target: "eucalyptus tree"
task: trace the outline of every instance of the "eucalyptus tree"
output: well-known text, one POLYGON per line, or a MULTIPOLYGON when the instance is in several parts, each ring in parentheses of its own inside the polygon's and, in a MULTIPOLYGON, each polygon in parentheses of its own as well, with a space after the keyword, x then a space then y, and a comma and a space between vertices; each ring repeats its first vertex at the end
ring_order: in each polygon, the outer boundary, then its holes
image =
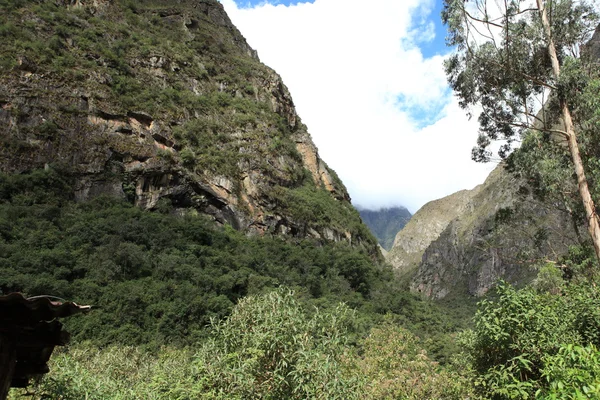
POLYGON ((489 148, 493 141, 501 140, 498 155, 504 159, 526 131, 535 130, 544 132, 549 141, 558 139, 567 145, 578 187, 578 192, 585 210, 587 224, 597 257, 600 261, 600 227, 595 205, 590 193, 579 149, 577 123, 573 118, 568 89, 564 86, 561 70, 566 63, 579 57, 581 47, 590 37, 598 22, 598 16, 593 5, 585 1, 565 0, 445 0, 442 18, 448 29, 447 44, 456 47, 456 52, 445 63, 448 80, 458 97, 460 105, 470 113, 474 106, 479 112, 480 133, 472 154, 474 161, 487 161, 493 156, 489 148))

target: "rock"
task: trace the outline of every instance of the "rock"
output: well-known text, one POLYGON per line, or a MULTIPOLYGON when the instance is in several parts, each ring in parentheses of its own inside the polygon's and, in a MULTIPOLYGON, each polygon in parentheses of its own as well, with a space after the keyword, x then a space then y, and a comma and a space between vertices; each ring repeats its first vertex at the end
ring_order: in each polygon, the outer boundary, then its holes
MULTIPOLYGON (((415 246, 406 241, 403 248, 400 241, 397 246, 404 250, 421 250, 423 244, 430 241, 424 250, 411 280, 410 290, 434 299, 441 299, 451 295, 455 297, 468 296, 482 296, 501 279, 516 284, 528 283, 535 275, 535 271, 526 266, 537 260, 554 259, 567 251, 569 246, 579 242, 569 215, 558 209, 541 204, 530 195, 521 194, 519 190, 523 184, 507 172, 501 164, 491 173, 486 182, 464 196, 453 195, 441 200, 450 201, 457 198, 455 210, 461 210, 450 220, 434 227, 429 233, 446 224, 437 237, 425 234, 415 236, 415 246)), ((397 237, 403 239, 402 230, 397 237)))
MULTIPOLYGON (((52 63, 25 57, 9 45, 3 57, 12 58, 20 68, 0 71, 0 171, 4 173, 18 173, 57 164, 77 181, 75 197, 80 202, 98 195, 111 195, 129 199, 140 207, 153 210, 163 201, 171 203, 177 214, 205 214, 222 224, 228 224, 251 235, 277 234, 299 238, 312 238, 325 241, 343 241, 366 248, 376 258, 380 254, 374 239, 363 230, 344 186, 321 158, 305 126, 297 115, 291 95, 278 74, 259 62, 258 58, 216 0, 153 1, 151 5, 141 2, 130 4, 100 0, 59 0, 56 5, 64 8, 64 19, 37 18, 33 7, 25 12, 38 25, 31 39, 45 43, 56 30, 58 21, 68 20, 87 29, 68 31, 64 34, 73 68, 58 68, 52 63), (330 215, 298 213, 296 204, 281 202, 286 198, 301 198, 305 209, 323 207, 323 197, 312 199, 303 190, 308 184, 317 193, 326 193, 330 215), (120 46, 133 35, 148 38, 143 49, 120 46), (141 23, 133 24, 125 17, 132 12, 141 23), (100 24, 98 15, 111 19, 111 24, 100 24), (85 32, 96 32, 92 41, 81 36, 85 32), (335 220, 337 214, 351 219, 350 228, 347 221, 335 220)), ((20 27, 23 23, 15 13, 13 22, 20 27)), ((55 57, 64 57, 63 50, 58 50, 55 57)))
POLYGON ((450 223, 469 208, 471 200, 480 191, 481 185, 471 190, 463 190, 441 199, 432 201, 426 204, 414 214, 404 227, 396 236, 392 247, 385 259, 396 269, 398 275, 405 275, 414 271, 418 266, 425 251, 433 241, 437 239, 450 223))

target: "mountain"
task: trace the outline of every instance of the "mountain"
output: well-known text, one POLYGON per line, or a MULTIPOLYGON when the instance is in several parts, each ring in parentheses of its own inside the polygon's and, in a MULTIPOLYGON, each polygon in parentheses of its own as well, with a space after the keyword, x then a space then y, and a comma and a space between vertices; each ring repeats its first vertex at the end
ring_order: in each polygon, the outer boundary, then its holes
MULTIPOLYGON (((21 292, 28 296, 51 295, 96 307, 92 314, 65 322, 75 341, 89 340, 103 346, 112 343, 143 345, 156 348, 166 344, 187 345, 199 342, 211 320, 226 317, 240 299, 282 287, 296 290, 307 308, 335 306, 340 300, 362 311, 360 319, 393 311, 418 324, 413 307, 430 308, 393 284, 393 271, 384 262, 375 238, 361 220, 342 182, 320 157, 307 129, 296 113, 290 94, 277 73, 262 64, 216 0, 62 0, 49 2, 0 0, 0 253, 0 293, 21 292)), ((429 311, 426 324, 446 324, 429 311)))
POLYGON ((403 228, 410 219, 412 215, 405 207, 397 207, 383 208, 376 210, 367 209, 360 206, 356 206, 363 222, 366 224, 377 239, 382 248, 387 251, 391 249, 396 233, 403 228))
POLYGON ((536 199, 525 184, 506 170, 504 164, 500 164, 489 176, 483 184, 472 190, 459 192, 442 199, 429 203, 416 213, 411 222, 399 233, 387 259, 400 273, 409 274, 411 290, 433 299, 452 298, 464 296, 482 296, 501 279, 517 284, 528 283, 537 273, 530 265, 537 261, 555 260, 568 251, 569 246, 579 242, 578 233, 575 229, 570 214, 552 204, 546 204, 536 199), (419 228, 410 224, 421 220, 419 228))
POLYGON ((404 275, 411 273, 418 266, 424 251, 443 232, 450 222, 456 218, 468 208, 470 201, 479 190, 480 186, 472 190, 463 190, 441 199, 432 201, 426 204, 414 214, 406 226, 396 234, 392 247, 386 256, 387 261, 393 265, 399 274, 404 275))
MULTIPOLYGON (((534 132, 528 132, 523 136, 522 146, 492 172, 483 184, 470 191, 462 191, 425 205, 398 234, 391 250, 386 257, 400 275, 410 282, 410 289, 427 297, 436 299, 483 295, 501 279, 517 285, 528 283, 537 275, 536 265, 557 261, 568 252, 571 246, 582 244, 585 240, 581 235, 586 229, 573 175, 570 157, 564 154, 565 143, 563 138, 557 135, 542 138, 534 132), (547 153, 541 151, 543 141, 547 153)), ((600 26, 598 26, 591 40, 582 47, 582 60, 593 68, 600 58, 600 26)), ((586 166, 592 191, 596 189, 595 165, 593 161, 586 166)), ((597 160, 593 147, 584 147, 584 156, 587 160, 597 160)), ((551 102, 540 113, 543 121, 548 118, 544 114, 551 102)), ((549 118, 550 123, 559 124, 558 119, 549 118)), ((583 136, 588 128, 580 127, 583 136)))
POLYGON ((81 202, 104 194, 125 199, 148 211, 170 206, 175 214, 198 213, 251 235, 273 235, 349 243, 366 249, 375 257, 380 257, 375 241, 359 217, 342 182, 318 155, 317 149, 295 110, 293 100, 278 74, 262 64, 216 0, 147 1, 61 0, 54 2, 3 2, 0 89, 0 173, 16 174, 44 168, 60 171, 74 180, 73 198, 81 202))

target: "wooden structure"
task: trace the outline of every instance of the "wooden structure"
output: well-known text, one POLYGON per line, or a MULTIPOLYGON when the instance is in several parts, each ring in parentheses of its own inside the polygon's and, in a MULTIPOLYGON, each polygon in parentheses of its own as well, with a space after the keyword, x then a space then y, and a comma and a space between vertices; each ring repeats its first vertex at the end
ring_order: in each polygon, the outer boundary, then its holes
POLYGON ((47 363, 55 347, 65 345, 69 339, 69 334, 62 329, 62 324, 57 320, 76 314, 89 311, 90 306, 80 306, 72 302, 52 301, 50 297, 42 296, 27 298, 18 293, 0 296, 0 400, 5 400, 11 387, 26 387, 32 377, 44 374, 49 371, 47 363))

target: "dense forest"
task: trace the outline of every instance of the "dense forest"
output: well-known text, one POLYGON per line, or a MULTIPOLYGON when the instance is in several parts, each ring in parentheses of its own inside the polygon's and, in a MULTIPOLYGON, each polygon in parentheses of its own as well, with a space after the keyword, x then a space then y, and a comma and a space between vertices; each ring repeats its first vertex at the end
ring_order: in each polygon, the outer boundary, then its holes
MULTIPOLYGON (((474 20, 470 2, 445 0, 443 18, 457 54, 446 62, 449 81, 465 108, 482 105, 481 136, 472 156, 481 160, 491 157, 487 147, 495 140, 505 140, 499 151, 525 202, 532 199, 568 211, 581 242, 562 254, 531 261, 522 267, 535 270, 536 279, 517 288, 501 280, 484 299, 457 297, 437 302, 416 296, 381 257, 337 176, 312 151, 296 118, 282 84, 260 65, 241 37, 221 14, 215 0, 198 0, 208 10, 200 22, 164 1, 118 1, 106 3, 125 12, 108 22, 84 8, 72 9, 60 2, 0 0, 0 36, 9 56, 0 61, 2 85, 45 73, 66 85, 86 82, 102 93, 95 99, 128 109, 101 132, 89 132, 97 159, 86 159, 86 151, 75 152, 78 136, 100 112, 31 102, 19 111, 9 110, 10 95, 0 94, 1 119, 15 124, 1 131, 0 216, 0 293, 21 292, 27 296, 48 295, 92 306, 92 312, 64 320, 72 343, 54 352, 46 375, 33 380, 28 388, 10 390, 12 399, 600 399, 600 269, 588 213, 589 200, 581 201, 582 167, 593 205, 600 199, 600 67, 586 45, 599 21, 595 9, 584 2, 538 0, 537 8, 522 9, 520 1, 507 1, 502 19, 490 19, 483 0, 475 2, 485 14, 474 20), (144 68, 123 61, 134 52, 137 62, 159 48, 175 58, 178 48, 185 54, 178 67, 152 70, 166 83, 160 90, 140 82, 144 68), (471 41, 473 21, 503 27, 503 40, 471 41), (169 182, 160 188, 162 168, 170 168, 168 176, 194 176, 196 186, 216 181, 223 184, 191 193, 188 184, 169 182), (141 100, 165 125, 164 131, 132 130, 151 117, 129 110, 141 100), (181 70, 200 79, 204 88, 195 93, 182 85, 169 87, 167 81, 181 79, 181 70), (90 196, 80 196, 87 174, 118 190, 99 190, 90 196), (263 229, 251 229, 221 218, 233 209, 241 222, 260 216, 263 229), (125 165, 134 153, 138 166, 152 159, 154 169, 127 171, 125 165), (58 119, 44 122, 26 114, 46 108, 58 119), (176 47, 160 41, 162 34, 196 44, 194 52, 179 41, 176 47), (562 129, 566 108, 573 117, 576 135, 562 129), (249 165, 258 169, 256 185, 245 187, 249 165), (262 145, 238 160, 240 143, 262 145), (577 139, 581 163, 572 157, 573 144, 563 139, 577 139), (86 66, 105 77, 105 83, 87 76, 86 66), (529 105, 536 96, 545 98, 539 111, 529 105), (119 158, 101 158, 123 144, 119 158), (34 33, 52 38, 49 51, 34 33), (80 37, 76 25, 95 27, 80 37), (64 157, 54 162, 45 162, 52 154, 64 157), (509 148, 516 140, 522 143, 517 150, 509 148), (143 36, 149 22, 153 34, 143 36), (152 102, 152 89, 161 101, 152 102)), ((498 209, 497 221, 519 215, 508 209, 498 209)))
MULTIPOLYGON (((103 358, 105 347, 113 357, 127 351, 161 369, 163 351, 180 361, 192 362, 196 350, 226 337, 216 332, 232 323, 236 312, 248 312, 232 334, 231 340, 244 340, 242 332, 253 323, 262 324, 265 331, 252 340, 284 340, 276 332, 298 335, 288 346, 300 339, 320 342, 314 356, 322 357, 321 351, 335 351, 336 358, 365 338, 372 327, 383 323, 389 329, 398 329, 411 340, 413 356, 423 355, 425 366, 433 371, 435 363, 424 356, 421 347, 428 347, 432 356, 443 362, 448 360, 454 348, 449 335, 461 328, 459 320, 437 306, 414 296, 396 285, 391 267, 374 260, 366 251, 341 243, 322 244, 311 240, 291 241, 276 237, 249 237, 228 227, 219 228, 206 218, 197 215, 175 216, 167 204, 153 212, 144 211, 123 200, 102 196, 89 202, 75 203, 70 197, 69 177, 50 169, 24 174, 0 176, 1 205, 0 288, 3 293, 19 291, 32 295, 49 294, 94 306, 94 312, 66 320, 66 326, 73 336, 74 354, 93 354, 103 358)), ((87 360, 93 363, 85 366, 70 365, 54 368, 59 377, 52 374, 41 383, 40 394, 57 384, 56 390, 74 390, 70 398, 81 398, 81 391, 103 384, 102 369, 91 371, 81 388, 71 387, 70 368, 89 368, 97 362, 104 364, 109 360, 87 360)), ((118 386, 129 387, 129 383, 118 381, 125 376, 117 374, 97 396, 103 398, 118 386)), ((170 381, 169 373, 188 373, 164 370, 165 385, 170 381)), ((70 349, 62 357, 77 363, 84 360, 72 359, 70 349)), ((253 353, 245 344, 237 344, 240 351, 253 353)), ((260 354, 268 343, 259 343, 256 355, 260 354)), ((134 362, 120 359, 110 368, 121 369, 119 362, 134 362)), ((157 377, 146 376, 136 385, 140 385, 157 377)), ((230 351, 229 343, 222 351, 230 351)))

